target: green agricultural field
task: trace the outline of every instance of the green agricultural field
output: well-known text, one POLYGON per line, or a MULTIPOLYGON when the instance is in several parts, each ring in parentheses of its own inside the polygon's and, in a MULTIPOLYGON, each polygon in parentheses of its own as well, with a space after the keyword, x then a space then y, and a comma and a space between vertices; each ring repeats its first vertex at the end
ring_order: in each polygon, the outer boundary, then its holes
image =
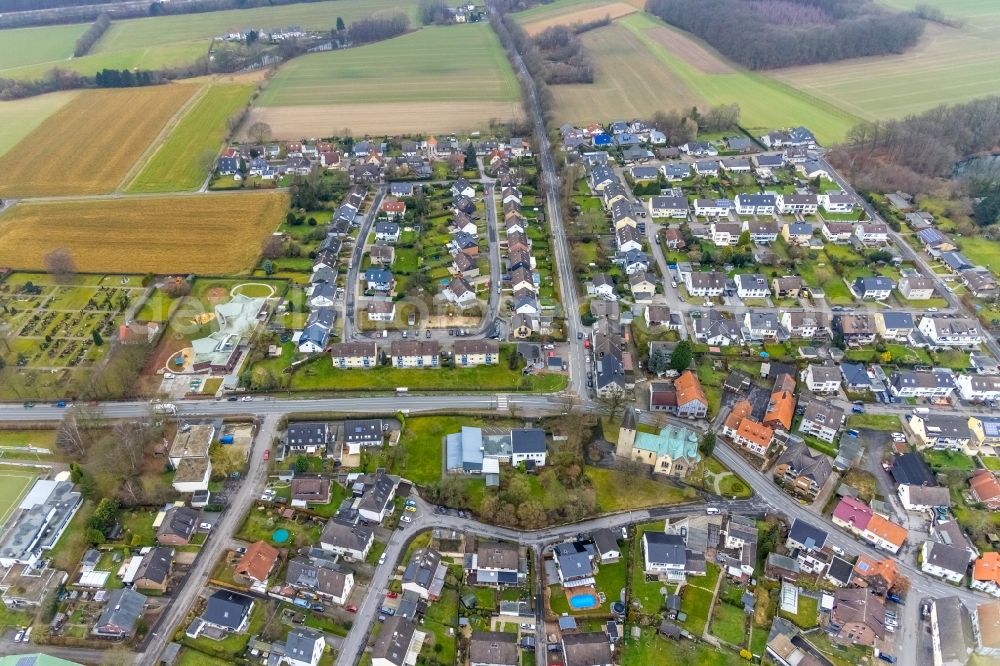
POLYGON ((57 111, 76 96, 77 91, 64 91, 31 97, 18 100, 0 102, 0 156, 4 155, 7 151, 18 143, 40 125, 44 120, 57 111))
POLYGON ((161 192, 191 190, 197 189, 208 175, 226 133, 228 119, 247 103, 253 90, 251 85, 223 85, 212 85, 184 116, 127 189, 132 192, 161 192))
POLYGON ((0 41, 0 79, 9 77, 8 72, 21 67, 46 63, 51 67, 63 65, 64 61, 72 57, 76 41, 86 30, 90 24, 71 24, 7 30, 2 31, 3 37, 0 41))
POLYGON ((638 12, 617 19, 612 26, 589 31, 583 35, 585 45, 596 46, 599 53, 614 56, 615 69, 604 71, 597 57, 598 71, 595 84, 554 86, 555 117, 561 121, 581 122, 629 117, 633 110, 649 114, 646 107, 684 109, 694 104, 704 107, 735 102, 741 106, 743 127, 754 130, 803 124, 809 126, 823 142, 831 143, 841 139, 859 119, 835 105, 781 83, 770 77, 739 68, 699 40, 662 22, 646 13, 638 12), (601 88, 619 88, 613 77, 625 76, 626 82, 635 73, 637 80, 618 92, 619 99, 606 99, 601 88), (600 33, 613 32, 610 38, 600 33))
MULTIPOLYGON (((208 54, 212 38, 231 30, 238 30, 251 26, 266 29, 297 25, 305 29, 322 30, 334 28, 339 15, 347 24, 381 10, 404 10, 414 22, 416 3, 405 0, 338 0, 334 2, 323 2, 135 19, 114 22, 88 55, 78 59, 65 60, 71 55, 76 36, 69 37, 68 28, 75 28, 80 34, 87 28, 83 25, 4 30, 4 39, 29 40, 28 31, 42 31, 48 41, 48 31, 62 31, 67 45, 64 54, 42 60, 43 53, 36 47, 31 50, 40 52, 15 67, 0 72, 0 76, 11 78, 38 78, 55 66, 90 74, 102 68, 140 68, 151 69, 189 64, 208 54)), ((5 49, 0 45, 0 62, 7 62, 5 49)))
POLYGON ((1000 42, 995 38, 1000 25, 1000 4, 985 0, 882 0, 896 9, 909 10, 921 3, 941 8, 945 15, 963 21, 958 28, 929 23, 917 46, 901 54, 850 60, 774 71, 775 78, 855 114, 869 119, 895 117, 922 111, 940 104, 962 102, 978 97, 1000 93, 1000 79, 995 75, 1000 69, 1000 42))
POLYGON ((519 95, 517 81, 496 36, 486 24, 464 26, 430 27, 383 42, 345 50, 309 55, 290 62, 271 80, 259 99, 259 106, 320 105, 349 102, 353 103, 433 101, 466 101, 471 100, 504 101, 516 100, 519 95))
POLYGON ((376 133, 439 132, 486 128, 490 120, 522 117, 519 85, 496 35, 486 23, 428 27, 377 44, 304 56, 288 63, 266 86, 249 121, 266 121, 277 137, 323 136, 349 129, 353 134, 376 133))

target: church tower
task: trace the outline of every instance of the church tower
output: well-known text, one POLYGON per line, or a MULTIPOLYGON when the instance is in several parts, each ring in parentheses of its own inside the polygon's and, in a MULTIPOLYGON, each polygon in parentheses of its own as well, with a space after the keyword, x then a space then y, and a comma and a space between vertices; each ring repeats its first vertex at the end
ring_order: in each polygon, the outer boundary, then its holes
POLYGON ((620 428, 616 451, 617 456, 631 459, 636 435, 636 417, 634 409, 628 408, 626 411, 620 428))

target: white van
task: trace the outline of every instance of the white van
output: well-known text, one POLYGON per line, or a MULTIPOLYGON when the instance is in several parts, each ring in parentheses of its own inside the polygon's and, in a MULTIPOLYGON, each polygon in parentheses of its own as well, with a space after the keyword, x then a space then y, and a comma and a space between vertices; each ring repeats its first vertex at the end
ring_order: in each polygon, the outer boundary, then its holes
POLYGON ((709 515, 717 515, 721 513, 719 508, 708 506, 710 507, 706 507, 706 514, 709 515))

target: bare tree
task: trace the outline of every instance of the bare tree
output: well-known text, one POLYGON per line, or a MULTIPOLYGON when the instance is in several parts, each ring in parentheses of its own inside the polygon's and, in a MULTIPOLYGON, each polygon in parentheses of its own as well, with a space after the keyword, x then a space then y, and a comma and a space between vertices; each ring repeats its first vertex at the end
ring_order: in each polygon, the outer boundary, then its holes
POLYGON ((77 271, 75 262, 69 250, 65 248, 56 248, 45 255, 43 261, 46 271, 59 279, 66 279, 77 271))
POLYGON ((261 252, 264 259, 272 260, 281 257, 284 253, 284 244, 281 236, 273 235, 267 238, 263 243, 261 252))
POLYGON ((257 143, 264 143, 270 140, 272 136, 272 129, 268 124, 261 121, 256 121, 248 128, 247 135, 257 143))
POLYGON ((622 389, 612 388, 598 397, 598 403, 602 412, 607 419, 615 420, 624 413, 626 398, 626 394, 622 389))
POLYGON ((56 438, 56 444, 62 449, 75 455, 82 456, 85 452, 85 442, 78 423, 76 409, 70 409, 66 413, 57 431, 56 438))

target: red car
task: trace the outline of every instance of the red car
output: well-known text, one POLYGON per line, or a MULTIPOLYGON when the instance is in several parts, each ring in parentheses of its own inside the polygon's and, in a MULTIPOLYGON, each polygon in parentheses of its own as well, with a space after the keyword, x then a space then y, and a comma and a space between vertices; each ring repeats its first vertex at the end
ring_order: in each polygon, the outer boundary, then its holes
POLYGON ((584 346, 586 349, 590 349, 591 345, 590 339, 588 338, 587 337, 584 341, 584 346))
POLYGON ((351 613, 356 613, 358 609, 356 605, 349 605, 345 607, 345 610, 351 613))
POLYGON ((263 454, 263 459, 264 461, 268 461, 269 459, 269 449, 265 449, 264 453, 263 454))
POLYGON ((393 591, 389 591, 386 595, 387 598, 394 599, 398 597, 398 593, 397 593, 393 591))

